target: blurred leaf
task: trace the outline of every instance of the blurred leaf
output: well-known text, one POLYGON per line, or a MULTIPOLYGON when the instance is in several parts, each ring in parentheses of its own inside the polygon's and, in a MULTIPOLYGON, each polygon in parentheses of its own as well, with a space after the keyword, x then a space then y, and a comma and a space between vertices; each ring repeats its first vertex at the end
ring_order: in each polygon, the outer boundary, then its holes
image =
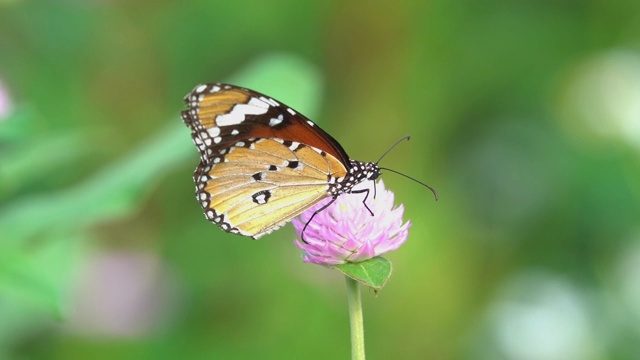
POLYGON ((68 165, 81 157, 89 156, 92 149, 86 146, 86 137, 80 130, 58 134, 51 134, 45 137, 40 136, 35 139, 23 140, 17 147, 1 152, 0 157, 1 166, 0 171, 0 198, 8 196, 17 188, 33 184, 42 185, 42 173, 54 173, 60 168, 68 165), (79 147, 87 150, 83 152, 78 151, 79 147))
POLYGON ((118 217, 130 212, 151 189, 157 178, 170 169, 185 160, 193 150, 188 144, 188 136, 177 130, 178 124, 172 124, 148 143, 141 146, 119 161, 105 168, 81 184, 70 189, 48 194, 35 196, 17 201, 5 207, 0 213, 0 230, 8 240, 21 241, 41 232, 57 228, 76 229, 96 221, 118 217))
POLYGON ((33 133, 34 121, 35 114, 33 108, 28 106, 21 106, 13 111, 9 117, 0 121, 0 146, 6 143, 19 142, 33 133))
POLYGON ((334 268, 351 278, 363 284, 371 287, 377 291, 381 289, 389 278, 391 276, 392 268, 391 262, 382 257, 376 257, 365 261, 357 263, 349 263, 332 266, 334 268))
POLYGON ((0 294, 15 298, 19 302, 31 304, 57 317, 61 315, 61 301, 67 290, 70 275, 82 252, 79 239, 68 235, 51 235, 43 238, 41 246, 25 247, 16 247, 2 242, 0 249, 0 294))

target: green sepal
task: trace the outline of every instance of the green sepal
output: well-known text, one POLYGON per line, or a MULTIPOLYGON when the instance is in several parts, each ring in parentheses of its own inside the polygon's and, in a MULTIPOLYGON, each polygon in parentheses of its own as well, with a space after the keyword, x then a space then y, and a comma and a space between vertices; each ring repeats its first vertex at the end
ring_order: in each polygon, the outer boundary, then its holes
POLYGON ((363 284, 371 287, 377 292, 383 287, 391 275, 392 269, 392 265, 390 261, 382 257, 376 257, 357 263, 347 263, 333 266, 331 267, 341 272, 347 276, 363 284))

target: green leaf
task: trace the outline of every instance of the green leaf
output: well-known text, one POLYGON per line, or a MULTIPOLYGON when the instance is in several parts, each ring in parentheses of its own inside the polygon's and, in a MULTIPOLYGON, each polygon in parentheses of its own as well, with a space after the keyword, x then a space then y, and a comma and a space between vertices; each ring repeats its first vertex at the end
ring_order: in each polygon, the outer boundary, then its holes
POLYGON ((348 263, 334 266, 332 267, 349 277, 365 285, 372 287, 376 292, 382 288, 391 275, 392 269, 391 262, 382 257, 377 257, 358 263, 348 263))

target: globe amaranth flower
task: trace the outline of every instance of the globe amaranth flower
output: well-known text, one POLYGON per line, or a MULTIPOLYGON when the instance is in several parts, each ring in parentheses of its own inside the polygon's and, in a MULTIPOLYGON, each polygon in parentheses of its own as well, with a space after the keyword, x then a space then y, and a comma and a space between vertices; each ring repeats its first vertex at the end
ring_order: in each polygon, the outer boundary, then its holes
POLYGON ((380 180, 375 186, 375 200, 374 196, 374 181, 367 181, 360 185, 358 189, 369 188, 366 204, 373 214, 373 217, 363 202, 365 194, 342 194, 327 208, 319 212, 307 226, 303 236, 302 232, 305 226, 314 213, 330 202, 331 198, 326 199, 315 205, 293 220, 293 224, 299 237, 305 241, 296 240, 296 245, 305 252, 303 261, 326 266, 348 263, 357 263, 397 249, 405 242, 408 236, 409 221, 403 224, 403 215, 404 209, 402 205, 394 208, 394 193, 385 189, 383 181, 380 180))

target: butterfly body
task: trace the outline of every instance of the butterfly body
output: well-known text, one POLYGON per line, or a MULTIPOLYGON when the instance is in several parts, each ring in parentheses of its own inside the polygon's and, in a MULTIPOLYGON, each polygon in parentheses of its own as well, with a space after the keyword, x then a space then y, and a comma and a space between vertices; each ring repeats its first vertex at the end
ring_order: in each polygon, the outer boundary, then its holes
POLYGON ((267 96, 254 91, 226 84, 213 83, 196 86, 184 99, 189 108, 182 112, 182 118, 192 133, 192 138, 200 153, 200 163, 195 172, 196 196, 207 218, 225 231, 256 239, 277 229, 321 200, 352 192, 354 186, 363 181, 376 179, 380 172, 376 164, 351 160, 338 142, 311 121, 291 108, 267 96))

